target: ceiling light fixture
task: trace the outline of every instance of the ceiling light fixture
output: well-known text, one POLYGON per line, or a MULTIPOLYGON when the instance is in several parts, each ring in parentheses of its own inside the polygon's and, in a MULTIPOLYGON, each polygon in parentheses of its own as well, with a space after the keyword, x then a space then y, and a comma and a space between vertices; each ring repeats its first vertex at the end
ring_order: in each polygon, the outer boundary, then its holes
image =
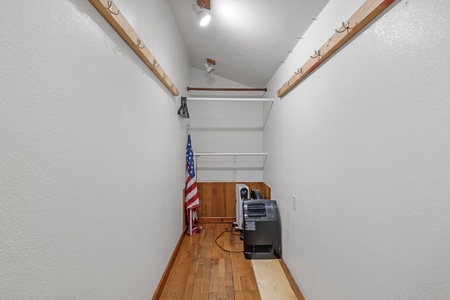
POLYGON ((206 70, 208 74, 211 74, 214 70, 214 68, 216 61, 212 59, 208 58, 207 59, 207 63, 205 65, 206 70))
POLYGON ((200 7, 197 5, 193 4, 192 7, 194 11, 197 16, 198 21, 200 26, 204 27, 205 26, 211 21, 211 16, 203 5, 200 7))

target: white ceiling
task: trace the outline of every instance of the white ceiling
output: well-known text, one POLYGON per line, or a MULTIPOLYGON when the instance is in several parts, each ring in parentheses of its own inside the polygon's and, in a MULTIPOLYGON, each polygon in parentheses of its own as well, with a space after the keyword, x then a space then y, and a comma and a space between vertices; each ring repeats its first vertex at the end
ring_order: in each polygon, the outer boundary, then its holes
POLYGON ((301 37, 329 0, 211 0, 211 11, 212 21, 205 27, 199 27, 196 17, 192 7, 196 0, 167 0, 193 68, 203 69, 207 58, 216 59, 216 64, 214 74, 251 87, 265 87, 280 65, 284 61, 301 37))

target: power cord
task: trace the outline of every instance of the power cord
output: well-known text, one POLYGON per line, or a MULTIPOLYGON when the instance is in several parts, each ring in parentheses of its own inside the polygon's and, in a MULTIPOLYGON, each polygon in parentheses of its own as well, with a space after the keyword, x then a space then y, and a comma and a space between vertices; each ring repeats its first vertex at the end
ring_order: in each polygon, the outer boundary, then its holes
POLYGON ((224 249, 220 244, 219 246, 218 239, 226 232, 230 232, 232 235, 239 236, 242 234, 240 233, 236 234, 231 230, 233 229, 228 228, 224 230, 220 235, 216 237, 215 241, 216 245, 222 249, 223 251, 231 253, 242 253, 245 251, 236 251, 224 249))

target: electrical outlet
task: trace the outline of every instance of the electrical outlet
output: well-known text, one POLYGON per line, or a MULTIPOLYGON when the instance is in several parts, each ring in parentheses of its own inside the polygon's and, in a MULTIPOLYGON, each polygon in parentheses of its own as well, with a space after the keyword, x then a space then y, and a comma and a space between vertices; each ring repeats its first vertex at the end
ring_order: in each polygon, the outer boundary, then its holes
POLYGON ((296 210, 297 200, 296 195, 293 194, 292 197, 292 206, 293 210, 296 210))

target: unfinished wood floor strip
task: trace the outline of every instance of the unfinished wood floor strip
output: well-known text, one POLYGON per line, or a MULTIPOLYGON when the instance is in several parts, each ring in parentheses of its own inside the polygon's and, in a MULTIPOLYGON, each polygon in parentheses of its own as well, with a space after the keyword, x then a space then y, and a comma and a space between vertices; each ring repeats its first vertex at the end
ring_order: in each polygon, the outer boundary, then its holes
POLYGON ((260 294, 262 300, 276 300, 297 299, 297 298, 289 283, 287 278, 278 260, 274 259, 269 259, 267 260, 252 260, 253 269, 255 274, 260 294))

